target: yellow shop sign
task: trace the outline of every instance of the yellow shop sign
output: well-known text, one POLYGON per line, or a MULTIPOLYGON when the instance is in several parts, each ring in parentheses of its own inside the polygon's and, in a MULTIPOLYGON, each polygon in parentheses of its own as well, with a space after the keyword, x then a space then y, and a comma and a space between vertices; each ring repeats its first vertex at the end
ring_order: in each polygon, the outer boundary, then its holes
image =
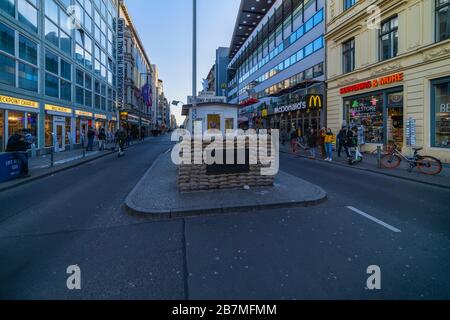
POLYGON ((100 114, 95 114, 95 118, 97 119, 101 119, 106 120, 107 118, 107 116, 100 114))
POLYGON ((76 110, 75 113, 77 116, 89 117, 92 118, 93 116, 93 114, 92 113, 79 110, 76 110))
POLYGON ((62 113, 66 113, 70 114, 72 113, 72 109, 59 106, 51 105, 46 103, 45 108, 46 111, 50 111, 62 113))
POLYGON ((39 103, 33 101, 22 99, 6 96, 0 95, 0 103, 19 106, 24 107, 35 108, 35 109, 39 108, 39 103))

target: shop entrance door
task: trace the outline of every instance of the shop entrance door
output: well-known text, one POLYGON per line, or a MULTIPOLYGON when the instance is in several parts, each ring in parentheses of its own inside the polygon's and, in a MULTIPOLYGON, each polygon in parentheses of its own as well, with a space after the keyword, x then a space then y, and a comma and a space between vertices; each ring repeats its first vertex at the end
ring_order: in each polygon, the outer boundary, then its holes
POLYGON ((404 140, 404 125, 403 108, 394 107, 396 108, 387 108, 388 115, 387 126, 387 140, 388 144, 394 143, 400 148, 402 148, 404 140))
POLYGON ((388 94, 387 105, 387 137, 386 141, 388 144, 395 143, 399 148, 403 148, 404 138, 404 120, 403 97, 403 92, 397 92, 395 93, 388 94))
POLYGON ((54 129, 53 131, 55 135, 54 138, 55 147, 55 151, 58 152, 65 151, 65 121, 60 121, 59 119, 55 119, 54 122, 54 129))

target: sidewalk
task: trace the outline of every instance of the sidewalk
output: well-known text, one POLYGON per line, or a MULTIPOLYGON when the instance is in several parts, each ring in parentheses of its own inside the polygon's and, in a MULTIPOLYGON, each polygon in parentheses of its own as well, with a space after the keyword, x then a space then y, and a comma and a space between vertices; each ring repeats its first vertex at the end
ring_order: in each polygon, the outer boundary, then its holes
MULTIPOLYGON (((54 174, 92 161, 112 154, 116 152, 116 150, 111 150, 115 147, 114 143, 106 145, 105 151, 101 151, 95 150, 91 152, 83 153, 83 149, 80 149, 55 153, 53 155, 54 166, 51 166, 51 155, 49 154, 40 156, 33 158, 29 158, 29 163, 30 177, 26 178, 21 178, 1 183, 0 184, 0 192, 8 190, 28 183, 54 174)), ((129 146, 131 147, 142 142, 140 141, 135 141, 129 146)), ((150 137, 144 140, 143 142, 153 139, 150 137)))
MULTIPOLYGON (((317 151, 317 160, 310 160, 313 161, 320 161, 332 165, 338 165, 355 169, 367 171, 390 176, 402 179, 450 189, 450 165, 446 164, 443 164, 443 170, 438 176, 432 176, 421 174, 416 168, 411 173, 407 171, 408 169, 408 164, 404 161, 402 161, 401 166, 396 169, 389 169, 383 168, 381 169, 377 167, 377 159, 376 155, 370 154, 364 154, 364 161, 356 165, 349 165, 344 150, 342 153, 341 158, 338 157, 336 152, 334 151, 333 162, 327 162, 323 160, 319 151, 317 151)), ((290 151, 290 144, 286 143, 284 146, 280 144, 280 152, 284 153, 293 154, 290 151)), ((295 156, 310 159, 310 154, 308 151, 302 150, 295 154, 295 156)))

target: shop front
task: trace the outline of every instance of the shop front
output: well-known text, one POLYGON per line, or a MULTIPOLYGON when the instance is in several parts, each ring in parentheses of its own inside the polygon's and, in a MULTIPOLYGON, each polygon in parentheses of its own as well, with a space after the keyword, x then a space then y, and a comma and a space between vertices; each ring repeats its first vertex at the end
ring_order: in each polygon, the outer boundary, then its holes
POLYGON ((345 97, 344 102, 344 118, 343 124, 347 124, 349 128, 357 127, 363 134, 362 144, 389 145, 395 143, 399 148, 403 147, 405 141, 404 130, 404 109, 403 102, 404 100, 403 87, 399 87, 386 90, 382 90, 361 95, 345 97))
POLYGON ((93 113, 84 111, 82 110, 75 110, 75 138, 76 144, 82 144, 83 140, 82 140, 84 136, 85 139, 89 128, 93 126, 93 117, 94 117, 93 113))
POLYGON ((108 129, 107 127, 109 133, 115 134, 116 131, 118 127, 117 121, 117 117, 113 116, 111 117, 110 118, 108 124, 108 129))
POLYGON ((4 152, 6 149, 9 137, 22 130, 26 129, 33 137, 37 144, 38 141, 39 106, 38 102, 12 97, 0 95, 0 152, 4 152))
POLYGON ((450 151, 450 77, 437 79, 432 81, 431 86, 431 147, 450 151))
POLYGON ((71 108, 46 104, 45 107, 45 147, 54 147, 56 152, 64 151, 68 148, 73 144, 72 135, 72 118, 73 112, 71 108))
POLYGON ((100 114, 96 114, 94 115, 95 121, 95 125, 94 129, 98 132, 102 129, 106 129, 104 130, 106 131, 108 127, 108 119, 106 115, 100 114))
POLYGON ((379 146, 397 145, 400 149, 406 145, 405 129, 404 90, 404 76, 403 72, 394 74, 366 81, 352 85, 340 88, 339 92, 342 98, 343 110, 343 118, 339 127, 344 126, 351 128, 358 128, 359 142, 363 147, 363 151, 373 151, 379 146))

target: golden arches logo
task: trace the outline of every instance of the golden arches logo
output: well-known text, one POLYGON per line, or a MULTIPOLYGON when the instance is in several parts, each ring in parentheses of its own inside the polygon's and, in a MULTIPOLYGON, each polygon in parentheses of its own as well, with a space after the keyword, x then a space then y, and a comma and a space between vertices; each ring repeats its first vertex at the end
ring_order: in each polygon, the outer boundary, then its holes
POLYGON ((323 106, 323 96, 321 95, 308 95, 306 100, 308 101, 308 107, 309 109, 318 108, 322 108, 323 106))

